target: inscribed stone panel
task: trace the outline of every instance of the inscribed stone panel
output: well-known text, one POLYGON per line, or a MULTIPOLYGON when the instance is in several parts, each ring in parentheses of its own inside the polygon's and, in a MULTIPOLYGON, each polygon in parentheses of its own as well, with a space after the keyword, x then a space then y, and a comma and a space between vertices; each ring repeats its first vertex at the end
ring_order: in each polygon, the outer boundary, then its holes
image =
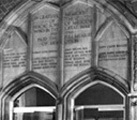
POLYGON ((128 51, 127 38, 123 31, 120 29, 116 23, 112 23, 109 27, 104 33, 104 34, 99 41, 98 52, 98 62, 99 66, 106 68, 110 70, 124 78, 127 78, 128 56, 128 51))
POLYGON ((3 62, 2 66, 3 70, 3 75, 4 85, 9 83, 12 80, 20 75, 26 71, 26 56, 27 46, 24 39, 18 31, 14 31, 11 35, 9 39, 8 38, 4 46, 3 50, 3 54, 2 58, 3 56, 2 62, 3 62))
POLYGON ((59 9, 57 8, 46 4, 42 6, 32 14, 32 28, 31 34, 32 34, 33 52, 33 60, 32 67, 33 71, 37 72, 47 77, 53 81, 56 82, 57 78, 57 70, 58 50, 58 38, 59 34, 58 30, 59 26, 59 9))
POLYGON ((64 58, 65 76, 65 81, 67 81, 76 75, 80 73, 85 70, 91 66, 91 62, 92 40, 91 35, 92 27, 93 11, 93 7, 90 6, 86 3, 79 1, 78 1, 71 4, 66 7, 65 8, 63 12, 63 38, 65 47, 64 52, 64 58))

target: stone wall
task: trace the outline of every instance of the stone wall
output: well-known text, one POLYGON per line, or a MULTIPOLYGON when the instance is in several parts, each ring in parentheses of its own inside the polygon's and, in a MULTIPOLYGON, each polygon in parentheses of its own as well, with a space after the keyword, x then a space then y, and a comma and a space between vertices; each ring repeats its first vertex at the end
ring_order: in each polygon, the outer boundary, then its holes
MULTIPOLYGON (((26 1, 29 1, 27 0, 0 0, 0 21, 2 21, 2 20, 9 12, 13 10, 17 7, 22 3, 26 1)), ((137 17, 137 0, 117 0, 118 3, 120 3, 130 10, 132 13, 133 14, 137 17)), ((109 0, 107 1, 116 2, 116 0, 115 0, 109 0)), ((37 1, 37 2, 42 0, 31 0, 33 1, 37 1)), ((53 0, 56 1, 60 1, 58 0, 53 0)), ((69 0, 65 0, 63 1, 67 1, 69 0)))
POLYGON ((0 0, 0 21, 2 21, 5 16, 11 11, 14 9, 23 2, 27 0, 0 0))

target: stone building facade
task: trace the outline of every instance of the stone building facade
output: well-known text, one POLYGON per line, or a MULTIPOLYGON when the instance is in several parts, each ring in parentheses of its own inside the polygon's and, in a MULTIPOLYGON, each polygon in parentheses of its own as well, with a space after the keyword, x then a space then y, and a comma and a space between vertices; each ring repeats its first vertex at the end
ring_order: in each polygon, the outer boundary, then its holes
POLYGON ((137 7, 137 0, 1 0, 0 3, 0 119, 4 120, 61 120, 137 120, 137 7))

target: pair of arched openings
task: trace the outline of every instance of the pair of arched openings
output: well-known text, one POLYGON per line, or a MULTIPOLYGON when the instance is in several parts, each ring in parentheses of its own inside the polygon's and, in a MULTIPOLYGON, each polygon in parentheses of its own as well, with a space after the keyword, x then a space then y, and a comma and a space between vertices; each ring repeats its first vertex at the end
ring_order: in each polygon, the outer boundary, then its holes
POLYGON ((128 119, 129 113, 128 106, 129 104, 127 95, 129 91, 125 84, 121 83, 115 76, 108 75, 105 71, 97 70, 96 68, 92 68, 86 72, 86 73, 67 84, 60 90, 58 90, 57 86, 49 80, 43 77, 38 74, 31 72, 15 80, 8 86, 4 89, 1 98, 1 120, 26 120, 30 119, 33 120, 37 119, 42 120, 48 119, 52 120, 56 119, 69 120, 76 120, 80 119, 82 120, 86 119, 101 120, 110 120, 108 119, 117 120, 124 120, 128 119), (30 102, 29 100, 33 98, 34 100, 37 99, 37 102, 36 104, 18 104, 17 101, 25 94, 29 91, 34 89, 37 90, 37 97, 33 95, 33 90, 27 97, 28 102, 30 102))
MULTIPOLYGON (((12 82, 2 91, 1 100, 1 120, 12 120, 17 119, 18 116, 24 119, 61 119, 66 120, 66 119, 70 120, 77 119, 75 120, 82 119, 118 119, 116 120, 123 119, 128 119, 129 114, 128 107, 128 103, 127 94, 129 89, 124 79, 118 79, 118 76, 116 74, 111 76, 104 72, 101 72, 105 69, 100 70, 95 69, 91 68, 78 77, 65 84, 63 88, 60 91, 55 84, 46 78, 34 72, 29 72, 28 74, 21 77, 12 82), (25 93, 30 90, 35 90, 38 96, 34 95, 38 102, 33 106, 22 106, 18 105, 18 99, 25 93), (43 94, 43 100, 38 98, 39 94, 43 94), (47 95, 49 99, 45 100, 47 95), (51 103, 46 101, 50 101, 51 99, 51 103), (44 115, 40 114, 44 112, 44 115), (42 100, 44 102, 41 104, 42 100)), ((106 29, 112 24, 117 26, 118 24, 112 20, 112 16, 109 16, 105 21, 100 27, 96 34, 94 34, 93 38, 99 40, 102 35, 106 31, 102 29, 106 29)), ((127 43, 129 43, 128 39, 129 37, 127 34, 128 32, 123 33, 127 43)), ((28 101, 30 97, 34 98, 33 96, 28 96, 28 101)), ((120 28, 126 28, 124 25, 120 28)), ((127 52, 130 52, 129 48, 127 52)), ((128 68, 128 62, 126 67, 128 68)), ((123 21, 126 22, 125 18, 123 21)), ((131 60, 126 60, 129 62, 131 60)), ((110 30, 108 29, 107 33, 110 30)))

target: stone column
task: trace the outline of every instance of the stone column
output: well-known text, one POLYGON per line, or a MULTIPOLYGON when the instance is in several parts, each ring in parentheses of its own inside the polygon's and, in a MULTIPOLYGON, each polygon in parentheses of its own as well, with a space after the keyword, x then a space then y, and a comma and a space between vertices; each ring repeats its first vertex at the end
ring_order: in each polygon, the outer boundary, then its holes
POLYGON ((129 109, 130 107, 129 111, 130 109, 129 119, 132 120, 137 120, 137 94, 135 95, 131 95, 130 98, 130 102, 129 109))

